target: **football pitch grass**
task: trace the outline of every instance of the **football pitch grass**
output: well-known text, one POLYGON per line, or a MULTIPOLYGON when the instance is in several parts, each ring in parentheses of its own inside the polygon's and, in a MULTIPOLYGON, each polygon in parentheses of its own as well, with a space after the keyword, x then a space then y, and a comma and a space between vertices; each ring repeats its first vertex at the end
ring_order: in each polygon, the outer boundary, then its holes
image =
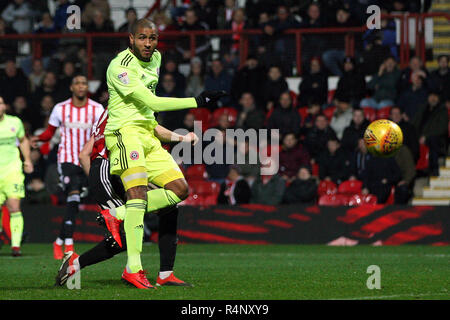
MULTIPOLYGON (((421 246, 381 246, 330 247, 321 245, 218 245, 182 244, 178 246, 175 273, 179 278, 194 284, 194 288, 164 287, 157 290, 138 290, 121 283, 120 277, 126 262, 126 252, 104 262, 81 270, 80 290, 70 290, 66 287, 54 287, 54 278, 61 262, 53 259, 51 244, 25 244, 22 249, 23 256, 18 258, 10 257, 10 248, 4 245, 0 252, 0 299, 122 299, 141 300, 145 299, 190 300, 261 300, 345 299, 450 299, 450 248, 446 246, 441 247, 421 246), (367 268, 372 265, 380 266, 381 289, 368 290, 366 283, 371 274, 367 273, 367 268)), ((159 269, 159 252, 156 244, 144 244, 142 258, 144 268, 148 270, 148 278, 153 285, 159 269)), ((94 244, 76 244, 77 253, 83 253, 94 244)))

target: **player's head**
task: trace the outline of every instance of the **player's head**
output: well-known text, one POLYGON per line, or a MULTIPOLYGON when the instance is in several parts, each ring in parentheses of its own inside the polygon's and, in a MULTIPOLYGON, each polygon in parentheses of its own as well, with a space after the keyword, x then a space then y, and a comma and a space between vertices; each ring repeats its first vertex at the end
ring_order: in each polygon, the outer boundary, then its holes
POLYGON ((138 20, 134 23, 132 27, 129 35, 130 45, 131 49, 134 54, 139 60, 149 62, 153 53, 156 48, 158 41, 158 30, 155 24, 151 21, 147 19, 143 18, 138 20))
POLYGON ((0 119, 2 119, 4 114, 5 114, 6 110, 6 105, 4 101, 2 96, 0 96, 0 119))
POLYGON ((70 89, 73 95, 74 96, 79 99, 82 100, 87 96, 88 90, 88 84, 87 77, 83 75, 75 75, 72 79, 70 89))

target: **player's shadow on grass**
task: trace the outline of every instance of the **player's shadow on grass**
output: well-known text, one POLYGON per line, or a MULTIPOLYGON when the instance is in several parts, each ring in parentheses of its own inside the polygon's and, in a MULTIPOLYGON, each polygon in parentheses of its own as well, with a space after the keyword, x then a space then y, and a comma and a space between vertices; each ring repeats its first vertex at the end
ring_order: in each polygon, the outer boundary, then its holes
POLYGON ((126 288, 127 287, 121 280, 121 279, 95 279, 87 281, 85 282, 87 282, 98 285, 105 286, 122 286, 126 288))

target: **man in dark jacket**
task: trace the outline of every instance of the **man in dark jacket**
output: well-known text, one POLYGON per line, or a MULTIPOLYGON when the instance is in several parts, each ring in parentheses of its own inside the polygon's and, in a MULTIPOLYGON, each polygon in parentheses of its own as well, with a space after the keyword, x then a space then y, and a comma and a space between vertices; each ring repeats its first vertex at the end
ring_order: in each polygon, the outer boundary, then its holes
MULTIPOLYGON (((211 62, 211 72, 206 76, 205 81, 205 90, 211 90, 218 91, 222 90, 226 92, 230 92, 231 86, 232 78, 228 72, 224 68, 221 59, 216 59, 211 62)), ((224 106, 231 106, 231 99, 228 95, 221 98, 216 105, 219 107, 224 106)))
POLYGON ((354 59, 350 57, 345 57, 343 65, 344 70, 342 75, 338 82, 337 88, 334 97, 339 100, 343 96, 349 96, 351 103, 353 107, 359 106, 359 102, 365 97, 366 91, 366 83, 364 75, 355 69, 355 63, 354 59))
POLYGON ((286 181, 292 181, 296 176, 300 167, 310 165, 310 158, 308 153, 302 144, 298 144, 298 139, 294 133, 287 133, 283 138, 283 142, 280 154, 279 155, 279 172, 286 181))
POLYGON ((319 176, 321 180, 330 180, 337 184, 339 184, 344 181, 348 179, 350 175, 350 163, 349 156, 340 146, 340 142, 336 139, 330 139, 327 144, 327 149, 321 153, 318 160, 319 168, 319 176))
POLYGON ((267 129, 279 129, 279 134, 283 135, 287 133, 292 132, 297 135, 300 131, 301 117, 295 108, 292 107, 292 100, 289 92, 285 92, 280 95, 279 101, 279 107, 276 107, 271 115, 268 120, 267 129))
POLYGON ((400 107, 394 105, 390 110, 390 120, 398 124, 402 131, 403 135, 403 144, 407 146, 412 154, 415 162, 416 163, 420 156, 419 151, 420 147, 419 146, 419 139, 415 127, 411 123, 404 120, 400 107))
POLYGON ((367 127, 371 123, 365 118, 364 113, 362 109, 353 109, 353 115, 352 120, 350 124, 344 131, 341 145, 344 150, 349 153, 353 152, 357 146, 359 138, 362 138, 367 127))
POLYGON ((251 196, 251 190, 247 182, 240 173, 239 167, 235 166, 231 166, 228 174, 225 180, 226 181, 221 184, 221 188, 217 200, 219 204, 229 204, 233 205, 238 204, 244 204, 249 203, 251 196))
POLYGON ((309 72, 305 73, 299 86, 298 106, 303 107, 307 105, 310 99, 314 99, 322 105, 327 102, 328 92, 328 77, 322 70, 321 61, 317 58, 311 58, 309 72))
POLYGON ((415 73, 411 76, 412 78, 412 83, 410 87, 401 93, 396 104, 400 107, 407 118, 408 119, 413 119, 416 112, 420 105, 426 103, 427 97, 427 90, 424 86, 424 78, 415 73))
POLYGON ((406 145, 402 145, 398 152, 395 154, 394 158, 401 172, 401 180, 397 184, 395 190, 395 204, 406 204, 412 195, 414 179, 416 174, 415 164, 412 153, 406 145))
POLYGON ((314 204, 317 196, 317 183, 315 179, 311 176, 311 170, 310 166, 301 166, 298 171, 296 179, 291 183, 285 191, 283 198, 283 202, 287 204, 314 204))
POLYGON ((331 139, 337 139, 336 134, 333 129, 330 128, 326 116, 319 114, 316 118, 314 127, 309 130, 305 138, 304 143, 312 159, 316 159, 322 151, 326 150, 327 146, 327 142, 331 139))
MULTIPOLYGON (((246 61, 244 66, 235 73, 232 80, 231 93, 232 96, 235 101, 239 101, 239 100, 244 92, 248 92, 252 93, 255 98, 257 105, 262 104, 263 100, 263 93, 261 89, 261 79, 264 79, 266 77, 266 73, 263 67, 261 67, 257 58, 253 55, 249 55, 246 61)), ((265 111, 264 106, 261 110, 265 111)))
POLYGON ((244 92, 240 100, 240 105, 242 108, 241 112, 238 115, 237 120, 235 126, 236 128, 240 128, 246 130, 251 128, 257 130, 261 129, 264 126, 265 116, 264 112, 256 106, 254 96, 249 92, 244 92))
POLYGON ((429 77, 429 84, 432 89, 444 94, 445 84, 449 84, 450 82, 449 55, 440 55, 437 60, 438 62, 438 69, 432 72, 429 77))
POLYGON ((282 201, 284 192, 286 187, 286 182, 280 175, 276 174, 271 176, 265 175, 260 175, 253 184, 251 188, 251 203, 254 203, 270 205, 279 205, 282 201))
POLYGON ((428 103, 420 107, 415 116, 413 123, 420 137, 418 142, 421 144, 427 144, 430 150, 429 159, 429 170, 431 175, 435 176, 439 175, 439 171, 438 156, 446 153, 446 143, 448 135, 448 114, 444 105, 440 103, 440 97, 438 92, 431 92, 428 96, 428 103))

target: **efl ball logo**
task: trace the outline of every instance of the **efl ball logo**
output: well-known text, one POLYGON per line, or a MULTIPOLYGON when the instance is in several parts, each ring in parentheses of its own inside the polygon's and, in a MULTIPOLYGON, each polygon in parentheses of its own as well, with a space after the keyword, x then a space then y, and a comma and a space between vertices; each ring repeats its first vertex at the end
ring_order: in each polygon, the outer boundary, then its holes
POLYGON ((131 160, 135 160, 139 159, 139 153, 136 151, 132 151, 130 154, 130 156, 131 160))
POLYGON ((403 142, 403 135, 401 130, 399 126, 395 123, 389 120, 385 119, 381 119, 373 122, 368 126, 364 134, 364 140, 367 148, 370 153, 376 156, 383 157, 389 157, 394 155, 398 150, 401 146, 403 142))

